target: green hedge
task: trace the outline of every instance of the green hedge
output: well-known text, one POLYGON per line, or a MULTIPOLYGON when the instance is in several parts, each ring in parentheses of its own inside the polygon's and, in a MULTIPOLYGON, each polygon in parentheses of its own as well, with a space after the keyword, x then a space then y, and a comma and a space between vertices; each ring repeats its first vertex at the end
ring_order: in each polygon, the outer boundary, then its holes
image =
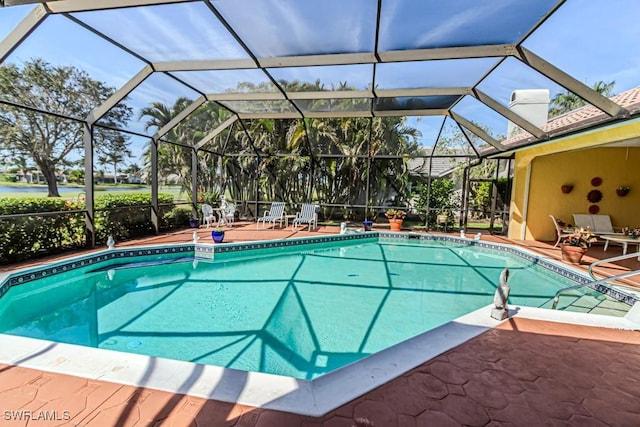
MULTIPOLYGON (((43 212, 60 212, 84 209, 84 203, 55 198, 0 198, 0 215, 23 214, 35 214, 18 218, 0 219, 0 264, 8 264, 79 248, 86 246, 86 240, 84 222, 84 212, 55 215, 34 215, 43 212)), ((153 234, 151 219, 151 196, 143 194, 107 194, 96 197, 95 209, 96 244, 104 244, 110 234, 118 241, 153 234)), ((161 229, 179 228, 187 225, 191 209, 171 206, 161 206, 159 214, 161 229)), ((173 203, 173 196, 165 194, 159 194, 160 205, 173 203)))
MULTIPOLYGON (((146 194, 107 194, 96 197, 95 208, 96 244, 106 243, 109 235, 113 236, 116 241, 152 234, 153 230, 151 219, 151 196, 146 194)), ((159 204, 170 204, 174 201, 172 195, 159 194, 159 204)), ((165 213, 169 211, 172 207, 160 207, 159 217, 162 218, 165 213)))
MULTIPOLYGON (((59 215, 33 215, 17 218, 0 220, 0 263, 5 264, 56 253, 85 246, 84 223, 84 213, 70 213, 59 215)), ((47 198, 2 198, 0 202, 0 215, 36 213, 45 212, 60 212, 84 209, 80 204, 61 199, 47 198)))
POLYGON ((161 218, 160 227, 162 229, 173 229, 182 227, 188 224, 189 220, 191 217, 191 208, 183 207, 174 207, 174 208, 163 214, 161 218))

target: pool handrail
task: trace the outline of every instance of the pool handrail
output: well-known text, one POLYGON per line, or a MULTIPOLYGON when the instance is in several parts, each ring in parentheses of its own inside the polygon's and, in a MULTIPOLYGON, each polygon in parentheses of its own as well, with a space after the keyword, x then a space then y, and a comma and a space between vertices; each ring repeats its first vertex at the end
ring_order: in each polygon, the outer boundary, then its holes
MULTIPOLYGON (((596 285, 604 284, 611 281, 640 274, 640 270, 630 270, 620 274, 600 279, 596 278, 592 271, 594 266, 606 262, 616 261, 640 256, 640 252, 618 256, 596 261, 591 264, 588 269, 588 274, 595 280, 585 283, 574 285, 558 290, 554 296, 553 301, 552 309, 556 309, 559 302, 559 297, 565 292, 585 287, 596 285)), ((616 285, 631 287, 631 285, 625 285, 624 282, 616 285)))
MULTIPOLYGON (((598 265, 608 262, 612 262, 627 259, 637 257, 640 259, 640 252, 633 253, 612 257, 600 260, 595 261, 590 264, 588 268, 588 273, 594 280, 598 280, 593 273, 593 268, 598 265)), ((639 269, 635 271, 640 271, 639 269)))

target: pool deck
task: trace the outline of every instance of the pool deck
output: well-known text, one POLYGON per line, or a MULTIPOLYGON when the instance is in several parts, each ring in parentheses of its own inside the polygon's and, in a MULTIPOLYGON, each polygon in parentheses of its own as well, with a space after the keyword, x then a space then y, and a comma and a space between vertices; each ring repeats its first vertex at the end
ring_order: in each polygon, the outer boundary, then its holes
MULTIPOLYGON (((0 364, 0 425, 43 426, 66 425, 99 426, 142 426, 151 425, 192 426, 372 426, 383 427, 469 425, 611 425, 622 426, 640 425, 640 332, 536 320, 516 316, 492 329, 446 352, 327 414, 317 418, 257 408, 146 388, 76 377, 17 366, 0 364)), ((255 224, 242 223, 228 231, 224 241, 251 241, 338 233, 338 227, 323 227, 313 232, 285 230, 256 230, 255 224)), ((545 242, 518 242, 498 236, 483 235, 482 240, 518 245, 555 259, 560 259, 560 250, 545 242)), ((190 242, 193 230, 177 232, 119 244, 124 246, 190 242)), ((621 248, 614 247, 603 253, 601 245, 590 248, 580 268, 586 269, 591 261, 621 254, 621 248)), ((600 274, 612 275, 628 269, 640 269, 640 263, 636 258, 598 268, 600 274)), ((198 232, 202 242, 210 240, 210 231, 201 228, 198 232)), ((0 273, 14 269, 3 268, 0 273)))

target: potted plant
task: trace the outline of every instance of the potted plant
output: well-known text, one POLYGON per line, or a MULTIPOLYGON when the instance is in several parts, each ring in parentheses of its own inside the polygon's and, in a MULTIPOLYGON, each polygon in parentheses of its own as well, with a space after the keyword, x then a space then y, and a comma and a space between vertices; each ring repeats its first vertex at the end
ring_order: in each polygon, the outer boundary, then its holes
POLYGON ((390 226, 391 231, 400 231, 403 221, 406 216, 406 212, 398 209, 388 209, 385 214, 386 218, 389 220, 390 226))
POLYGON ((579 264, 583 256, 586 252, 590 244, 596 241, 597 239, 589 229, 580 228, 564 239, 561 245, 561 252, 562 260, 575 264, 579 264))
POLYGON ((189 224, 190 228, 199 228, 200 224, 200 219, 198 218, 190 218, 189 220, 189 224))
POLYGON ((640 228, 636 228, 634 229, 628 229, 624 232, 631 238, 639 238, 640 236, 640 228))
POLYGON ((372 225, 373 221, 366 219, 363 221, 363 225, 364 231, 371 231, 372 229, 372 225))
POLYGON ((216 227, 211 233, 214 243, 222 243, 224 239, 225 230, 221 227, 216 227))

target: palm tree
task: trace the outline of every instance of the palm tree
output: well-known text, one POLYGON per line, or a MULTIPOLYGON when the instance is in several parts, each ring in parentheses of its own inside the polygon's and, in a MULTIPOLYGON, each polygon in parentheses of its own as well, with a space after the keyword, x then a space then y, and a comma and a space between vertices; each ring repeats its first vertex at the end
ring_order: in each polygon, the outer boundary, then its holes
MULTIPOLYGON (((222 142, 227 135, 231 137, 224 151, 236 156, 226 156, 216 163, 217 155, 205 152, 199 153, 199 162, 198 185, 209 185, 220 172, 230 181, 227 190, 234 200, 255 200, 259 195, 260 199, 296 202, 318 200, 327 203, 342 204, 365 203, 367 191, 367 173, 370 173, 370 204, 381 187, 393 182, 397 193, 403 192, 409 177, 404 159, 380 160, 381 167, 367 168, 367 155, 413 155, 418 151, 417 131, 406 126, 406 120, 398 118, 334 118, 316 119, 282 120, 264 119, 248 121, 230 131, 224 132, 206 147, 213 151, 222 152, 222 142), (333 154, 337 157, 316 158, 319 153, 333 154)), ((190 191, 191 145, 224 120, 229 113, 212 103, 206 103, 163 138, 187 146, 159 143, 159 170, 163 173, 175 173, 183 177, 185 190, 190 191)), ((191 103, 187 98, 181 98, 172 106, 154 102, 139 115, 147 118, 146 129, 162 127, 191 103)), ((320 82, 306 83, 295 82, 279 82, 290 90, 326 90, 320 82)), ((353 100, 331 100, 332 108, 353 110, 353 100)), ((312 109, 325 109, 329 100, 319 100, 306 107, 312 109)), ((336 89, 349 90, 349 85, 343 81, 336 89)), ((148 149, 145 156, 147 165, 151 156, 148 149)), ((225 188, 228 183, 221 183, 221 188, 225 188)), ((389 195, 382 190, 384 199, 389 195)))
MULTIPOLYGON (((586 105, 586 102, 575 94, 568 91, 556 93, 551 100, 549 108, 549 117, 555 117, 564 114, 586 105)), ((602 81, 598 81, 591 87, 597 92, 607 97, 612 96, 615 84, 615 80, 608 83, 602 81)))
MULTIPOLYGON (((171 174, 177 174, 183 191, 190 195, 192 190, 191 181, 191 158, 194 152, 190 147, 227 118, 229 114, 215 103, 207 102, 195 111, 162 138, 176 144, 160 142, 158 149, 158 165, 159 175, 166 177, 171 174)), ((180 97, 171 107, 157 101, 140 111, 139 118, 147 117, 148 119, 145 123, 145 131, 154 128, 162 128, 193 102, 185 97, 180 97)), ((207 167, 208 163, 199 161, 199 165, 208 169, 199 169, 198 182, 207 185, 213 185, 212 175, 215 177, 215 168, 207 167)), ((148 177, 150 170, 150 164, 151 152, 149 142, 143 155, 148 177)), ((204 190, 208 191, 212 189, 205 186, 204 190)))

